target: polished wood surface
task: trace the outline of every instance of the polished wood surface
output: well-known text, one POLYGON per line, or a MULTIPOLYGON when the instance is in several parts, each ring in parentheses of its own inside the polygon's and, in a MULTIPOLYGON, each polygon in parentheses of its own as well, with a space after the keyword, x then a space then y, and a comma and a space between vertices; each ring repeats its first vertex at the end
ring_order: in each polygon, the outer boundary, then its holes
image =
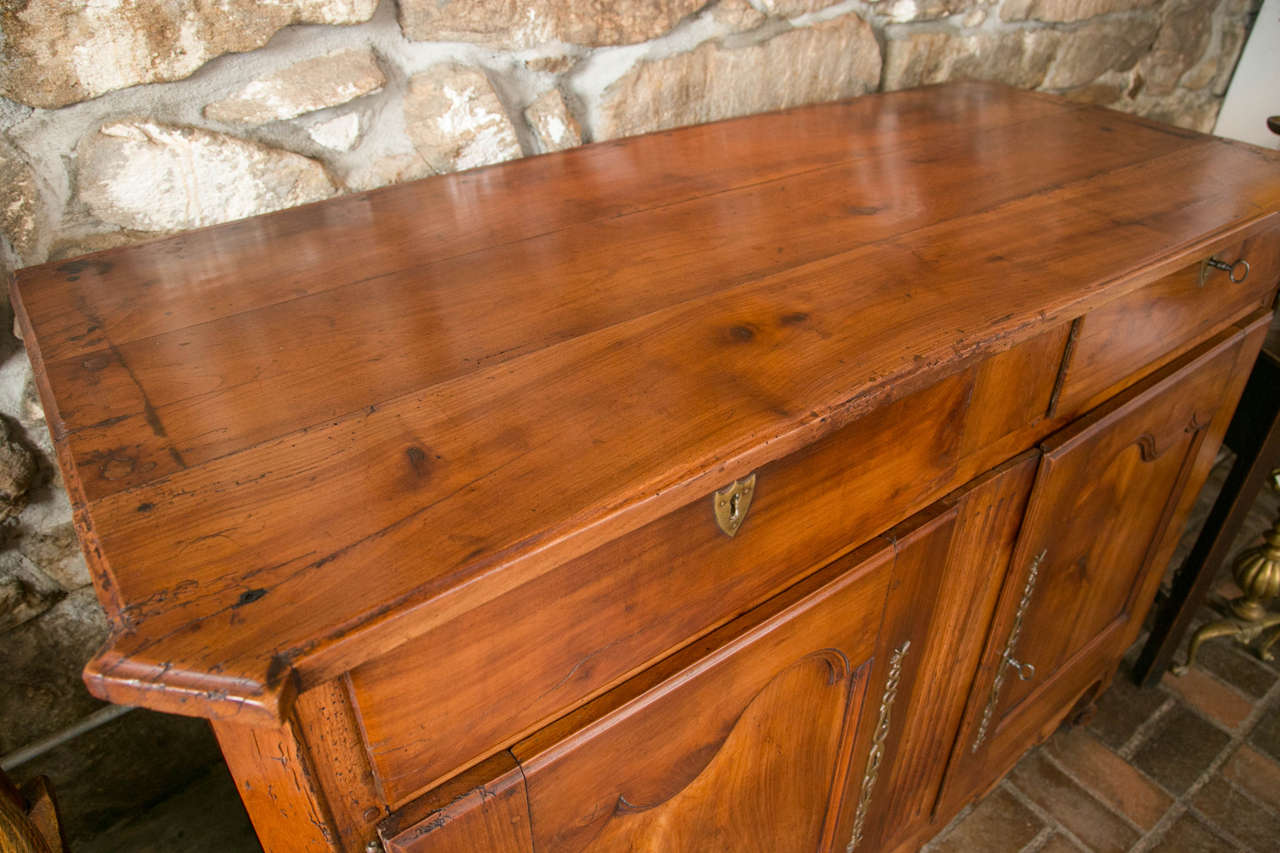
POLYGON ((940 502, 939 509, 954 512, 954 533, 945 542, 936 536, 923 546, 913 542, 894 569, 899 580, 888 608, 882 643, 891 649, 910 641, 913 651, 900 688, 901 703, 878 795, 882 800, 865 827, 866 851, 888 851, 932 823, 933 813, 947 765, 941 758, 950 753, 964 707, 962 698, 970 692, 1001 584, 1015 544, 1038 461, 1038 454, 1030 451, 987 473, 940 502))
POLYGON ((1235 320, 1269 305, 1276 280, 1280 275, 1280 231, 1268 231, 1218 251, 1215 256, 1228 262, 1246 258, 1251 269, 1241 282, 1232 281, 1228 272, 1205 268, 1200 261, 1098 308, 1080 320, 1056 409, 1061 414, 1075 417, 1195 345, 1226 322, 1235 320))
POLYGON ((458 770, 457 760, 485 755, 751 607, 866 538, 865 531, 882 530, 970 476, 969 468, 994 465, 1001 451, 991 449, 1008 432, 1040 420, 1057 372, 1066 331, 1065 325, 875 411, 797 453, 760 468, 747 522, 732 540, 717 527, 705 497, 562 566, 351 671, 351 681, 385 790, 394 803, 458 770), (1015 375, 1022 393, 1010 396, 1002 385, 1015 375), (493 702, 494 683, 502 683, 504 702, 493 702), (939 416, 961 428, 937 430, 939 416), (424 718, 420 709, 429 703, 434 713, 424 718))
POLYGON ((1241 387, 1235 377, 1257 352, 1269 313, 1243 327, 1232 327, 1046 441, 1034 488, 994 622, 953 753, 950 783, 967 792, 1001 775, 1025 749, 1052 731, 1075 699, 1115 667, 1150 605, 1150 578, 1158 578, 1169 553, 1160 554, 1174 536, 1209 470, 1206 462, 1221 439, 1222 412, 1233 409, 1241 387))
POLYGON ((754 849, 811 851, 830 848, 833 801, 842 790, 855 734, 874 727, 876 691, 866 684, 894 561, 894 544, 880 540, 849 555, 784 594, 760 611, 731 624, 512 749, 527 780, 535 850, 568 851, 754 849))
POLYGON ((525 780, 522 772, 509 752, 501 752, 433 791, 430 795, 415 803, 414 808, 397 814, 381 825, 380 832, 385 853, 532 853, 533 849, 525 780))
POLYGON ((297 694, 388 652, 867 414, 1271 226, 1280 198, 1275 155, 1095 109, 981 83, 881 96, 642 137, 346 198, 20 272, 13 293, 99 593, 117 625, 113 645, 92 664, 87 681, 98 696, 172 711, 278 725, 297 694))

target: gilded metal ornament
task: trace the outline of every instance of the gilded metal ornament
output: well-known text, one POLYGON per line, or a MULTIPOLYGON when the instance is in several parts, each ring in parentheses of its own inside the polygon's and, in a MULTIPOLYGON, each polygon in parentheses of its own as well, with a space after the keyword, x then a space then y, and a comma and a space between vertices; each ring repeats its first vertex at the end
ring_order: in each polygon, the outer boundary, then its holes
POLYGON ((1038 577, 1038 571, 1048 551, 1041 551, 1033 560, 1025 583, 1023 593, 1016 610, 1012 627, 997 667, 990 694, 982 715, 977 734, 971 748, 971 752, 976 752, 986 738, 1005 678, 1006 669, 1012 666, 1020 680, 1027 680, 1035 676, 1035 666, 1017 661, 1013 656, 1020 635, 1025 614, 1029 607, 1038 577))
POLYGON ((862 839, 865 821, 883 757, 884 747, 890 728, 890 714, 896 697, 901 674, 903 658, 910 647, 909 639, 893 653, 880 705, 877 725, 874 732, 860 791, 851 840, 847 846, 846 853, 852 853, 862 839))

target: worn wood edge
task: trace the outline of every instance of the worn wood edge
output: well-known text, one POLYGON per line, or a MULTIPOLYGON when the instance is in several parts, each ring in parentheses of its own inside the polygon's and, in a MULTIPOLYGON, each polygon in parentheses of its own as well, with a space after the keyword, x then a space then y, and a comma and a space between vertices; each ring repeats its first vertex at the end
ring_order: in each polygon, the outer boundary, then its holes
MULTIPOLYGON (((412 590, 384 607, 358 615, 325 636, 311 638, 284 652, 284 666, 297 669, 304 687, 332 677, 362 659, 390 650, 456 614, 514 587, 615 536, 629 532, 687 501, 698 490, 706 490, 799 448, 852 421, 873 406, 896 398, 885 385, 896 380, 908 385, 904 394, 963 369, 971 359, 1005 350, 1040 331, 1044 325, 1064 317, 1078 316, 1093 306, 1122 295, 1186 264, 1192 257, 1268 226, 1279 215, 1265 212, 1229 224, 1163 254, 1162 258, 1084 288, 1059 303, 1004 329, 992 328, 948 358, 935 353, 935 361, 923 370, 901 372, 868 387, 797 422, 781 425, 781 430, 761 446, 754 441, 716 457, 687 465, 685 470, 661 474, 552 528, 458 570, 448 580, 455 585, 445 590, 437 584, 412 590), (488 590, 475 590, 501 570, 504 580, 488 590), (422 610, 439 610, 424 620, 422 610)), ((269 693, 266 677, 248 691, 236 688, 249 680, 242 678, 226 685, 230 713, 239 714, 239 706, 269 693)), ((140 700, 152 691, 141 693, 121 683, 112 692, 140 700)), ((277 705, 276 718, 281 719, 288 708, 277 705)), ((100 576, 110 578, 110 567, 103 565, 100 576)), ((279 656, 272 666, 278 672, 279 656)), ((113 677, 102 670, 103 679, 113 677)), ((211 697, 211 708, 219 703, 211 697)))
POLYGON ((186 674, 177 676, 162 662, 129 659, 109 649, 92 662, 94 676, 90 692, 112 701, 213 718, 242 716, 248 708, 263 722, 277 723, 288 715, 296 690, 273 690, 266 674, 269 669, 281 682, 296 679, 297 689, 305 689, 341 674, 360 662, 390 651, 427 631, 623 534, 630 532, 726 483, 827 436, 871 411, 956 374, 983 358, 1003 352, 1041 333, 1055 323, 1069 321, 1106 302, 1140 288, 1210 252, 1280 223, 1280 213, 1263 213, 1218 228, 1163 255, 1160 259, 1084 288, 1060 301, 1022 318, 1008 318, 1006 329, 991 329, 966 341, 964 348, 945 347, 923 359, 924 368, 911 365, 877 380, 833 405, 813 410, 765 440, 755 435, 717 456, 639 485, 558 525, 486 556, 431 585, 422 586, 372 612, 348 621, 329 634, 288 650, 265 663, 262 680, 186 674), (173 682, 179 695, 172 702, 162 695, 168 683, 173 682))
POLYGON ((16 274, 10 271, 7 275, 9 297, 22 337, 23 346, 30 361, 36 386, 70 503, 79 546, 88 566, 98 599, 113 626, 118 630, 122 623, 123 604, 118 595, 115 579, 108 562, 104 557, 87 511, 88 505, 74 458, 66 440, 66 428, 48 380, 43 354, 27 311, 16 274))
POLYGON ((377 826, 377 831, 385 844, 401 843, 409 837, 418 837, 426 833, 418 826, 429 817, 438 814, 438 819, 442 824, 447 822, 450 807, 476 791, 486 792, 488 783, 521 769, 518 762, 507 749, 494 754, 416 799, 384 818, 377 826))
POLYGON ((299 853, 338 853, 344 846, 338 836, 326 793, 317 786, 314 757, 300 736, 298 720, 291 718, 273 727, 243 725, 238 721, 214 720, 211 726, 243 804, 250 816, 258 839, 268 851, 287 850, 299 853))
MULTIPOLYGON (((476 252, 486 252, 498 247, 518 244, 541 239, 581 225, 589 225, 605 221, 614 221, 686 204, 714 196, 737 193, 768 184, 779 184, 798 177, 835 169, 842 169, 867 159, 861 154, 822 165, 777 175, 766 180, 728 185, 723 189, 688 195, 672 202, 639 207, 611 217, 588 218, 571 226, 563 226, 531 234, 460 255, 449 255, 418 265, 403 268, 387 275, 401 275, 413 270, 424 270, 476 252)), ((941 225, 944 219, 923 224, 914 229, 897 234, 854 244, 829 253, 798 262, 784 269, 769 271, 762 270, 736 282, 698 296, 668 304, 611 322, 592 329, 585 334, 601 333, 622 324, 637 321, 659 312, 712 299, 718 295, 738 289, 757 285, 789 272, 803 269, 808 265, 818 265, 874 247, 891 245, 903 236, 941 225)), ((263 438, 237 450, 212 456, 190 467, 194 468, 226 458, 292 434, 314 428, 323 423, 346 420, 359 416, 366 410, 363 405, 333 416, 298 425, 291 431, 263 438)), ((1145 165, 1146 160, 1136 159, 1130 162, 1109 166, 1088 174, 1072 178, 1068 183, 1072 185, 1082 184, 1120 171, 1145 165)), ((74 356, 59 356, 49 363, 54 366, 68 362, 77 362, 86 356, 116 354, 116 348, 109 343, 93 350, 79 353, 74 356)), ((982 215, 1002 206, 1023 201, 1036 195, 1038 190, 1021 195, 1015 195, 988 206, 971 211, 964 216, 982 215)), ((425 385, 403 390, 392 395, 381 397, 373 401, 379 408, 411 394, 420 393, 431 385, 425 385)), ((298 299, 309 299, 324 293, 334 293, 362 283, 364 278, 308 293, 298 299)), ((983 129, 1014 127, 1042 120, 1038 117, 1024 118, 982 125, 983 129)), ((518 357, 497 359, 487 363, 491 365, 503 364, 566 343, 562 341, 555 344, 524 352, 518 357)), ((162 476, 138 485, 93 495, 94 501, 118 494, 127 493, 130 489, 164 480, 162 476)), ((172 333, 175 329, 164 333, 130 338, 118 343, 122 346, 130 346, 172 333)), ((97 424, 88 424, 67 432, 67 439, 96 428, 97 424)), ((927 138, 919 138, 885 151, 898 151, 925 142, 927 138)), ((1067 113, 1083 111, 1084 105, 1065 101, 1064 108, 1067 113)), ((847 106, 861 99, 854 99, 810 106, 847 106)), ((1192 145, 1160 155, 1164 157, 1192 150, 1192 145)), ((807 107, 796 107, 788 110, 765 114, 771 116, 783 115, 794 110, 803 110, 807 107)), ((676 131, 691 130, 721 123, 713 122, 706 125, 675 129, 676 131)), ((272 308, 295 300, 290 299, 268 304, 265 308, 272 308)), ((730 122, 758 118, 758 115, 726 120, 730 122)), ((219 322, 238 314, 200 322, 219 322)), ((119 247, 108 252, 125 251, 130 247, 119 247)), ((655 133, 665 135, 675 131, 668 130, 655 133)), ((612 140, 606 145, 627 140, 612 140)), ((85 488, 90 492, 94 491, 90 485, 85 488)), ((936 84, 942 87, 948 84, 936 84)))
POLYGON ((84 683, 91 694, 102 700, 123 705, 139 705, 153 710, 256 726, 278 726, 287 720, 298 692, 296 676, 291 672, 272 687, 209 673, 176 670, 163 663, 159 664, 122 656, 112 648, 121 634, 116 633, 109 638, 105 647, 86 664, 82 674, 84 683))
MULTIPOLYGON (((1104 303, 1138 289, 1186 265, 1195 258, 1280 221, 1280 212, 1231 224, 1186 245, 1161 260, 1116 277, 1060 304, 966 342, 965 349, 948 346, 923 356, 924 369, 913 366, 884 376, 833 405, 812 410, 771 437, 753 436, 716 457, 689 465, 689 469, 656 476, 657 484, 642 484, 608 502, 602 510, 592 509, 563 523, 560 530, 549 530, 474 563, 478 573, 437 594, 418 597, 412 594, 354 627, 363 632, 387 630, 394 621, 421 616, 416 610, 458 592, 498 570, 517 575, 517 580, 504 586, 505 592, 609 540, 632 531, 757 468, 795 452, 844 427, 875 409, 927 388, 974 365, 978 360, 1002 353, 1104 303), (546 564, 526 574, 512 568, 533 557, 546 564), (607 526, 607 534, 596 532, 607 526)), ((353 632, 346 631, 300 652, 295 661, 303 688, 344 671, 345 646, 353 632)), ((379 651, 385 652, 445 620, 429 621, 379 651)))

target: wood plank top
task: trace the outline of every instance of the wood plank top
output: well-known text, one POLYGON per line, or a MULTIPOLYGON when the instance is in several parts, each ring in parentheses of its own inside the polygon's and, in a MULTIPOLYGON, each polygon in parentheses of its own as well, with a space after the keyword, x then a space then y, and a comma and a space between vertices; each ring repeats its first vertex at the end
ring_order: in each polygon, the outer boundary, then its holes
POLYGON ((975 82, 889 94, 641 136, 350 196, 18 272, 12 291, 96 586, 117 628, 111 646, 89 665, 90 689, 113 701, 249 722, 279 719, 297 688, 319 682, 807 443, 879 404, 952 373, 974 357, 1004 349, 1263 226, 1280 210, 1280 158, 1269 152, 1045 96, 975 82))

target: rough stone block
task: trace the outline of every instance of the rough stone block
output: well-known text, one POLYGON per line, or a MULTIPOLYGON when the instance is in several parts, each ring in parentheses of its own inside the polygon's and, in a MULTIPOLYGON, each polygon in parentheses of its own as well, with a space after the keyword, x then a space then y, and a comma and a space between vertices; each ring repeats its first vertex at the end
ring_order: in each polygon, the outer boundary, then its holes
POLYGON ((1154 7, 1161 0, 1006 0, 1000 11, 1001 19, 1008 21, 1022 21, 1031 20, 1054 23, 1079 21, 1105 14, 1154 7))
POLYGON ((364 133, 364 122, 360 113, 354 112, 341 115, 312 124, 307 129, 308 134, 318 145, 337 151, 349 151, 357 145, 364 133))
POLYGON ((215 4, 180 3, 150 0, 126 3, 68 3, 61 0, 28 0, 0 5, 0 30, 5 34, 5 52, 0 64, 0 93, 30 106, 56 108, 140 83, 175 80, 187 77, 207 61, 224 53, 246 51, 261 47, 281 28, 295 23, 350 24, 370 19, 378 0, 275 0, 269 4, 245 0, 222 0, 215 4))
MULTIPOLYGON (((902 23, 937 19, 959 13, 974 11, 982 12, 980 8, 980 0, 891 0, 880 4, 876 10, 893 21, 902 23)), ((985 17, 984 11, 982 17, 976 19, 979 24, 985 17)))
POLYGON ((734 32, 743 32, 756 28, 768 20, 769 17, 745 0, 721 0, 710 10, 714 20, 734 32))
POLYGON ((33 482, 37 470, 35 459, 30 451, 13 439, 8 424, 0 417, 0 522, 18 513, 26 505, 27 493, 33 482))
POLYGON ((620 0, 605 4, 586 4, 563 0, 481 0, 441 3, 436 0, 399 0, 400 25, 408 38, 420 41, 467 41, 499 48, 519 49, 556 41, 587 46, 619 45, 640 42, 666 33, 684 18, 706 5, 702 0, 620 0))
POLYGON ((891 91, 959 79, 993 80, 1022 88, 1037 88, 1042 84, 1056 53, 1061 36, 1057 31, 1013 30, 962 35, 946 32, 919 33, 887 42, 885 51, 884 90, 891 91))
POLYGON ((0 754, 4 754, 75 722, 102 704, 87 693, 81 680, 81 669, 103 642, 108 632, 107 621, 92 589, 84 588, 68 595, 41 615, 6 633, 0 641, 0 754))
POLYGON ((251 82, 229 97, 209 104, 204 109, 205 118, 233 124, 250 125, 291 118, 320 109, 336 106, 381 89, 386 83, 385 77, 370 48, 357 48, 312 58, 296 63, 265 78, 251 82))
POLYGON ((1149 48, 1159 26, 1157 20, 1144 18, 1126 18, 1118 20, 1093 23, 1062 33, 1056 60, 1043 82, 1044 88, 1061 89, 1084 85, 1111 71, 1126 71, 1132 68, 1149 48))
POLYGON ((22 263, 39 262, 42 246, 53 229, 56 217, 47 200, 45 189, 24 155, 0 136, 0 235, 7 239, 22 263))
POLYGON ((569 111, 561 94, 557 90, 551 89, 539 96, 525 111, 525 117, 544 152, 550 152, 562 150, 580 145, 582 141, 579 125, 569 111))
POLYGON ((365 191, 392 184, 420 179, 434 174, 431 166, 416 152, 400 152, 373 157, 360 167, 347 174, 345 181, 348 188, 358 191, 365 191))
POLYGON ((842 0, 759 0, 758 5, 767 12, 772 15, 783 17, 793 17, 818 11, 834 4, 842 0))
POLYGON ((598 126, 594 128, 595 139, 602 140, 863 94, 875 90, 880 76, 880 51, 870 26, 854 13, 805 28, 790 30, 759 44, 731 49, 710 41, 691 51, 656 60, 641 62, 607 88, 601 98, 598 126))
MULTIPOLYGON (((0 634, 21 625, 46 611, 54 604, 59 593, 51 590, 43 590, 17 574, 2 574, 0 578, 0 634)), ((0 567, 0 572, 6 571, 0 567)))
MULTIPOLYGON (((1213 7, 1198 0, 1182 0, 1166 6, 1158 34, 1150 50, 1142 59, 1140 69, 1146 81, 1146 92, 1150 95, 1164 95, 1172 92, 1185 72, 1192 68, 1204 55, 1211 39, 1213 7)), ((1216 67, 1201 75, 1202 79, 1189 88, 1202 88, 1210 82, 1216 67)))
POLYGON ((17 546, 21 553, 66 591, 71 591, 91 583, 91 578, 84 560, 73 525, 69 520, 41 530, 24 530, 17 546))
POLYGON ((107 222, 142 231, 168 231, 192 228, 245 217, 326 198, 336 192, 322 165, 303 156, 222 134, 193 128, 164 125, 140 117, 109 123, 82 142, 79 179, 80 196, 94 214, 107 222))
POLYGON ((419 155, 437 173, 451 172, 519 158, 522 152, 513 127, 497 95, 482 71, 455 64, 436 65, 410 79, 404 103, 405 122, 409 138, 419 155))

